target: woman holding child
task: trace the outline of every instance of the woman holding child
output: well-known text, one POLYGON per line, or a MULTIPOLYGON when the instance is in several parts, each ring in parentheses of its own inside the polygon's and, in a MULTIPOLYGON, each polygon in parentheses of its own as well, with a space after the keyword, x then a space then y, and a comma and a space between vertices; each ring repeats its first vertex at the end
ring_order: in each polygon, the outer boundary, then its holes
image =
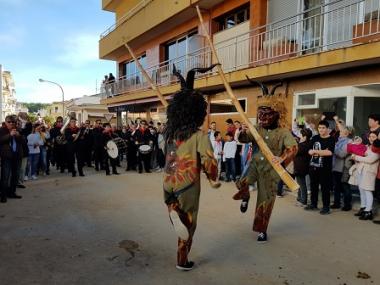
POLYGON ((372 208, 373 204, 373 193, 375 189, 375 183, 378 170, 380 155, 372 151, 372 145, 377 138, 377 134, 374 132, 369 132, 368 139, 369 143, 366 147, 365 152, 362 151, 363 147, 362 142, 355 140, 353 144, 348 144, 348 152, 352 152, 352 158, 355 162, 354 166, 351 169, 352 176, 350 179, 350 183, 358 186, 360 192, 361 206, 359 212, 355 214, 361 220, 372 220, 373 218, 372 208))

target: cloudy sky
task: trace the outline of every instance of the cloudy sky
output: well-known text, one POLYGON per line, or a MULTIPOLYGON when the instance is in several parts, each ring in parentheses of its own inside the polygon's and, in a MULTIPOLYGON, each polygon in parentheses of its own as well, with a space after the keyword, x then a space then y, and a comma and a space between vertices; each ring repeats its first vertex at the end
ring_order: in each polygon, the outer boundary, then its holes
POLYGON ((101 10, 101 0, 84 0, 80 1, 68 0, 0 0, 0 62, 5 70, 11 71, 14 77, 16 88, 16 99, 21 102, 49 102, 61 100, 61 92, 58 87, 47 83, 39 83, 37 79, 41 78, 61 84, 65 92, 65 99, 94 94, 105 74, 115 71, 115 62, 98 60, 98 45, 99 35, 114 23, 114 14, 101 10))

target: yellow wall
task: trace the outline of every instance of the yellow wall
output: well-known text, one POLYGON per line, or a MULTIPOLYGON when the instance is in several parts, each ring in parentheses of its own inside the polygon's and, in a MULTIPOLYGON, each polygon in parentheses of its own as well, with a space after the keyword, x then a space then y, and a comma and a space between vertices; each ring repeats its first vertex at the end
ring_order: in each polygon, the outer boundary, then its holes
POLYGON ((141 10, 134 16, 122 24, 114 31, 99 41, 99 48, 100 58, 103 58, 110 53, 123 46, 124 40, 129 41, 139 36, 149 30, 188 7, 190 4, 190 0, 176 0, 174 5, 174 0, 161 0, 159 1, 155 0, 141 10))
POLYGON ((116 17, 116 19, 118 19, 122 17, 129 11, 133 8, 139 3, 142 1, 140 0, 130 0, 126 1, 121 1, 115 9, 116 17))

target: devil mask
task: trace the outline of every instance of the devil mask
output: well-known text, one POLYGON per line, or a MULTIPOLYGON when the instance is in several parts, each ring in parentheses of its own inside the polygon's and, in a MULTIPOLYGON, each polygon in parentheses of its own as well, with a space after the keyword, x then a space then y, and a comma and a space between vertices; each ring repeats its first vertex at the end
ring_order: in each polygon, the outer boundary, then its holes
POLYGON ((258 116, 259 122, 262 127, 266 129, 274 129, 278 127, 278 123, 280 116, 279 112, 277 112, 271 108, 266 106, 262 106, 258 108, 258 116))

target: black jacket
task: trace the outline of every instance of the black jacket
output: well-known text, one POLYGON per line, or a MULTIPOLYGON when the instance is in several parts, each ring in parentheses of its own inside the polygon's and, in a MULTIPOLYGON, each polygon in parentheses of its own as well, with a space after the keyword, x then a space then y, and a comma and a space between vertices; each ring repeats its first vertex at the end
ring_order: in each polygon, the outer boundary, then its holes
MULTIPOLYGON (((7 127, 1 127, 0 130, 0 157, 4 159, 12 159, 13 155, 11 147, 11 142, 12 138, 10 134, 10 132, 7 127)), ((21 135, 17 135, 15 136, 16 146, 16 155, 19 160, 23 157, 23 148, 22 139, 23 139, 21 135)))
POLYGON ((298 144, 298 151, 294 159, 294 175, 307 175, 309 172, 309 165, 311 157, 308 153, 309 149, 311 149, 311 145, 310 141, 306 141, 308 142, 303 142, 298 144))

